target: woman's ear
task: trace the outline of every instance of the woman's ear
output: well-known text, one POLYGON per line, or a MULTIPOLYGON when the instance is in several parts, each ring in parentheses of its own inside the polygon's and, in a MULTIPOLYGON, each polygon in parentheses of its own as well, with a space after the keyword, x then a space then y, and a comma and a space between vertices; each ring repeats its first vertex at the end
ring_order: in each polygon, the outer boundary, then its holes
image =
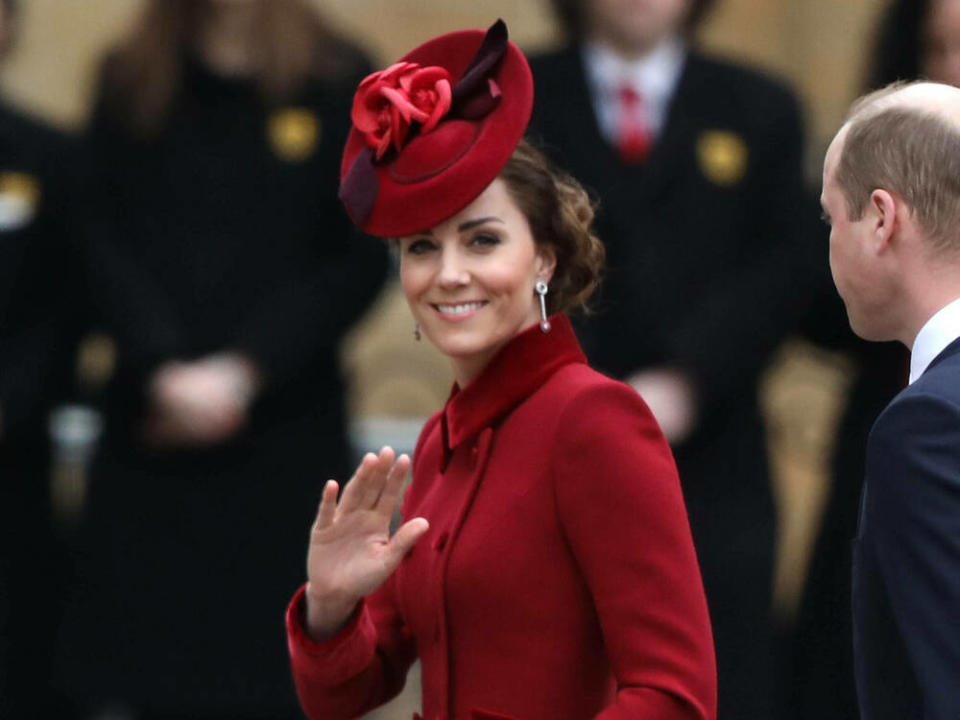
POLYGON ((538 280, 543 280, 549 284, 555 271, 557 259, 555 250, 553 246, 548 244, 541 244, 537 246, 535 266, 536 264, 536 276, 538 280))

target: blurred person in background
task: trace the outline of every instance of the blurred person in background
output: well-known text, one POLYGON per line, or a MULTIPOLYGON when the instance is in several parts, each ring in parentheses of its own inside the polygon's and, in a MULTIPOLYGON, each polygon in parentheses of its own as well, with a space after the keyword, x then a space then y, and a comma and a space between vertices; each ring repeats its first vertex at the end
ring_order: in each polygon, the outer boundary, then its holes
MULTIPOLYGON (((0 717, 11 720, 56 717, 50 690, 52 649, 64 578, 63 549, 53 523, 50 504, 50 446, 46 425, 50 409, 70 393, 74 323, 72 308, 77 301, 69 223, 66 218, 68 172, 72 172, 72 144, 66 137, 0 101, 0 717)), ((6 57, 18 31, 18 6, 14 0, 0 1, 0 61, 6 57)))
POLYGON ((960 87, 960 3, 955 0, 895 0, 886 7, 878 29, 867 86, 873 90, 896 80, 910 80, 921 78, 960 87))
MULTIPOLYGON (((842 351, 853 363, 854 380, 839 427, 832 464, 830 491, 814 546, 795 631, 792 664, 787 681, 787 715, 798 720, 850 720, 858 717, 853 668, 850 545, 855 535, 869 430, 882 409, 907 384, 909 353, 899 342, 869 343, 855 336, 829 274, 824 272, 824 289, 810 316, 808 337, 830 348, 842 351)), ((896 0, 887 5, 880 17, 864 90, 878 89, 898 80, 927 79, 960 87, 960 0, 896 0)), ((821 244, 826 255, 826 230, 821 244)))
POLYGON ((91 200, 90 291, 102 325, 116 342, 116 372, 104 399, 105 433, 92 477, 79 548, 77 586, 62 636, 61 683, 88 715, 145 718, 282 718, 298 716, 278 616, 303 575, 300 547, 321 480, 341 474, 350 461, 338 351, 343 336, 369 305, 386 277, 387 253, 378 243, 357 243, 337 197, 338 170, 353 88, 370 67, 361 52, 334 32, 301 0, 153 0, 146 3, 138 23, 103 62, 89 135, 91 200))
POLYGON ((579 329, 586 352, 597 367, 633 385, 649 404, 671 444, 677 460, 710 609, 717 651, 720 720, 773 717, 777 663, 771 606, 776 526, 764 426, 758 406, 758 384, 774 349, 794 327, 809 300, 815 276, 811 237, 817 212, 802 177, 803 143, 801 117, 795 97, 783 84, 760 73, 698 52, 690 33, 709 8, 709 0, 553 0, 571 42, 566 48, 531 61, 538 92, 531 134, 542 138, 548 152, 595 192, 599 201, 598 228, 609 249, 608 275, 594 316, 579 329))

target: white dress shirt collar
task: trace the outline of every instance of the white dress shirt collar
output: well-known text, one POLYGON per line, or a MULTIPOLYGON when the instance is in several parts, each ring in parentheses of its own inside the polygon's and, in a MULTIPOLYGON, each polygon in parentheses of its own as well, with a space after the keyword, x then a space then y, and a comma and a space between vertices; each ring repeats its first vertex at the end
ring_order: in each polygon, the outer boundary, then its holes
POLYGON ((947 305, 934 314, 923 326, 914 341, 911 355, 909 380, 911 384, 917 380, 937 356, 949 345, 960 336, 960 297, 947 305))
POLYGON ((619 109, 618 91, 624 84, 631 87, 642 97, 650 129, 656 136, 664 126, 670 103, 683 70, 687 51, 682 37, 674 36, 663 40, 640 59, 626 59, 604 44, 588 41, 583 46, 584 64, 593 102, 601 132, 608 141, 615 142, 619 109))

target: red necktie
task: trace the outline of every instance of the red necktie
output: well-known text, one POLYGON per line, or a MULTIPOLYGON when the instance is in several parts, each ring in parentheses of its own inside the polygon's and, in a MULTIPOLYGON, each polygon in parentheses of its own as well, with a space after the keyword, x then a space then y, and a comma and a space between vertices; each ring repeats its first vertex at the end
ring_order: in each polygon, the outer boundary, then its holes
POLYGON ((629 164, 639 164, 646 160, 649 154, 652 143, 652 136, 646 120, 646 114, 641 96, 631 86, 625 85, 619 88, 617 93, 619 107, 617 131, 617 148, 624 163, 629 164))

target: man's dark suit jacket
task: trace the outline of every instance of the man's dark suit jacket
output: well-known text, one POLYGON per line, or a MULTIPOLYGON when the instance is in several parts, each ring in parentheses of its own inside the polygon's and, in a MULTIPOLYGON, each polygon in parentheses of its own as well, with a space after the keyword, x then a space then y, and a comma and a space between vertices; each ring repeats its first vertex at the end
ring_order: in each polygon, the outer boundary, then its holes
POLYGON ((858 535, 854 548, 853 592, 854 640, 857 687, 862 720, 955 720, 960 717, 960 339, 948 346, 916 381, 897 396, 878 418, 871 432, 867 449, 866 479, 858 535))
POLYGON ((826 260, 812 233, 817 216, 803 185, 801 116, 794 96, 785 86, 753 70, 691 52, 687 57, 661 133, 646 163, 626 165, 599 131, 579 47, 531 59, 537 93, 529 136, 599 199, 597 231, 609 254, 605 278, 592 316, 577 328, 592 365, 618 378, 656 366, 682 368, 696 385, 700 414, 692 436, 674 448, 711 611, 717 645, 721 717, 770 717, 771 635, 763 626, 770 605, 775 529, 764 429, 757 402, 758 383, 774 349, 789 331, 811 293, 814 263, 826 260))

